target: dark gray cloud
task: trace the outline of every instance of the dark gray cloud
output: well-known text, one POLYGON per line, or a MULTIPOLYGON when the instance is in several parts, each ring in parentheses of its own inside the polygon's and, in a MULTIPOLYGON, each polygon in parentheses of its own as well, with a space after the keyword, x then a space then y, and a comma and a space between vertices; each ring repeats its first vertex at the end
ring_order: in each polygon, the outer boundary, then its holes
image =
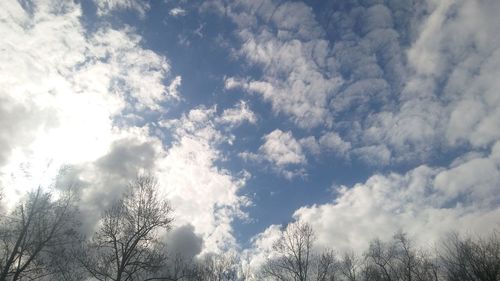
POLYGON ((79 205, 81 218, 83 224, 82 231, 87 235, 92 233, 101 214, 105 210, 126 191, 130 181, 142 173, 150 171, 154 166, 157 155, 155 151, 154 144, 150 142, 143 142, 137 139, 131 138, 126 138, 117 140, 111 144, 110 151, 105 155, 93 162, 80 165, 76 165, 68 166, 62 169, 58 177, 57 186, 62 189, 72 186, 79 193, 80 199, 79 205))
POLYGON ((188 224, 175 228, 170 232, 166 235, 165 240, 167 244, 167 248, 169 255, 174 256, 180 255, 180 257, 187 261, 194 259, 197 255, 201 253, 203 246, 203 238, 194 233, 195 229, 191 224, 188 224))

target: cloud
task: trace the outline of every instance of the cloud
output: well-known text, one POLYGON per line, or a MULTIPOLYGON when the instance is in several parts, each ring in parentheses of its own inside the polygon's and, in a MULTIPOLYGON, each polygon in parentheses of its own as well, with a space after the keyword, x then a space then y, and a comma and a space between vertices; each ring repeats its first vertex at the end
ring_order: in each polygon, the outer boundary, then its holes
POLYGON ((255 124, 257 122, 257 118, 254 112, 249 108, 248 104, 244 101, 240 101, 234 108, 225 109, 222 113, 221 117, 217 119, 217 122, 224 124, 228 124, 232 126, 238 126, 245 122, 247 122, 251 124, 255 124))
POLYGON ((492 145, 500 136, 496 128, 500 119, 497 79, 500 59, 497 51, 500 41, 493 35, 499 23, 497 18, 491 15, 500 10, 499 5, 493 2, 445 1, 438 3, 431 1, 409 0, 404 2, 390 2, 368 1, 343 5, 333 2, 321 3, 317 13, 303 3, 278 3, 274 1, 242 1, 221 6, 212 1, 212 6, 230 17, 239 27, 237 33, 241 40, 241 48, 236 52, 250 64, 263 70, 260 77, 233 77, 226 79, 225 89, 239 88, 251 93, 256 93, 271 104, 275 113, 285 115, 300 128, 319 128, 327 131, 334 129, 342 140, 350 144, 355 156, 371 165, 394 165, 398 163, 425 163, 438 151, 455 149, 464 145, 483 149, 492 145), (362 152, 372 153, 376 147, 384 149, 375 156, 382 161, 372 162, 362 152))
MULTIPOLYGON (((16 199, 29 188, 51 185, 61 167, 67 167, 57 180, 60 185, 76 184, 81 196, 80 207, 84 232, 90 234, 103 210, 124 191, 129 181, 142 172, 150 172, 157 176, 163 193, 174 204, 176 223, 181 226, 190 223, 196 236, 204 239, 203 252, 218 251, 236 245, 231 224, 234 219, 246 217, 240 208, 249 202, 245 197, 237 195, 238 190, 244 185, 248 174, 243 172, 236 176, 217 165, 223 154, 218 145, 230 138, 216 128, 215 108, 194 108, 179 118, 158 123, 151 120, 150 116, 165 113, 169 103, 179 100, 178 88, 182 77, 172 75, 167 58, 145 48, 141 37, 128 27, 117 29, 98 25, 94 31, 86 30, 80 21, 82 13, 80 5, 65 1, 57 2, 61 9, 53 10, 54 1, 36 1, 27 12, 17 1, 7 1, 0 13, 0 18, 4 23, 0 28, 0 33, 4 39, 0 43, 2 64, 0 68, 1 123, 6 126, 0 133, 0 184, 9 202, 15 203, 16 199), (168 135, 172 142, 162 141, 168 135)), ((109 8, 134 7, 134 2, 119 2, 111 1, 101 4, 109 8)), ((237 111, 229 109, 223 120, 237 121, 237 111)), ((250 110, 243 104, 239 105, 244 119, 251 118, 250 110)))
POLYGON ((306 159, 304 154, 303 154, 301 146, 293 136, 290 131, 286 132, 277 129, 263 137, 265 142, 259 149, 262 153, 262 154, 268 161, 272 162, 278 166, 285 166, 291 164, 306 164, 306 159))
MULTIPOLYGON (((496 192, 500 174, 500 142, 496 142, 490 154, 485 156, 474 154, 459 159, 450 167, 431 167, 423 165, 402 174, 395 173, 373 175, 366 182, 356 184, 352 187, 342 186, 337 189, 335 197, 328 203, 302 207, 295 211, 293 219, 312 224, 316 237, 316 247, 332 249, 341 252, 354 250, 358 254, 363 254, 372 239, 379 238, 383 240, 391 238, 395 232, 402 230, 408 233, 419 248, 432 249, 437 241, 454 229, 462 233, 482 235, 499 227, 498 217, 500 213, 500 195, 496 192)), ((242 253, 242 266, 251 272, 257 272, 267 259, 273 255, 272 245, 279 237, 283 228, 278 225, 272 225, 251 239, 252 245, 242 253)))
POLYGON ((254 280, 258 279, 258 269, 262 267, 266 262, 268 258, 272 255, 273 251, 272 247, 274 242, 280 238, 282 234, 282 227, 278 225, 271 225, 262 232, 258 234, 251 239, 252 247, 245 249, 242 253, 241 258, 241 265, 244 270, 250 273, 249 280, 254 280))
POLYGON ((148 1, 134 0, 94 0, 97 7, 97 11, 98 15, 106 15, 116 10, 132 10, 138 13, 143 18, 150 7, 148 1))
POLYGON ((169 11, 169 15, 173 16, 174 17, 181 17, 186 15, 187 11, 179 7, 175 7, 177 8, 174 8, 169 11))
POLYGON ((375 114, 365 124, 364 138, 369 140, 369 145, 388 144, 395 160, 417 159, 422 161, 430 157, 432 153, 442 148, 451 149, 462 146, 469 146, 473 149, 487 148, 500 138, 497 130, 493 129, 499 126, 499 101, 497 93, 498 84, 497 79, 500 57, 496 49, 500 46, 500 42, 494 35, 494 29, 500 22, 489 14, 500 11, 500 4, 489 1, 479 3, 464 1, 453 2, 445 1, 437 3, 428 0, 427 7, 428 15, 421 20, 413 42, 406 51, 408 62, 407 68, 412 75, 407 77, 406 84, 401 90, 400 100, 397 110, 391 112, 386 110, 375 114))
POLYGON ((174 257, 178 255, 186 261, 190 261, 202 251, 203 239, 194 233, 194 227, 189 224, 184 225, 174 229, 166 235, 167 252, 174 257))
POLYGON ((315 20, 311 9, 302 3, 296 2, 287 2, 280 4, 270 1, 263 1, 258 5, 249 1, 243 1, 229 6, 229 14, 232 18, 241 28, 238 33, 243 43, 237 54, 243 57, 251 64, 261 66, 264 72, 261 78, 257 78, 242 84, 235 79, 226 80, 226 88, 233 88, 239 86, 249 91, 261 95, 263 99, 271 103, 274 111, 288 116, 299 126, 305 128, 315 127, 329 121, 331 117, 328 111, 328 99, 337 88, 341 79, 333 73, 328 71, 329 65, 328 42, 321 38, 322 30, 315 20))
POLYGON ((362 160, 366 163, 373 166, 387 166, 390 162, 392 158, 391 155, 391 151, 384 145, 373 145, 369 146, 366 146, 354 149, 353 153, 357 158, 362 160))
POLYGON ((305 168, 301 167, 308 163, 300 143, 295 139, 290 131, 284 132, 278 129, 277 129, 263 137, 264 143, 259 148, 258 154, 252 154, 246 155, 248 160, 256 160, 265 161, 271 164, 271 166, 277 173, 290 180, 295 177, 300 176, 306 176, 305 168))
POLYGON ((310 136, 300 139, 299 142, 304 149, 315 156, 319 156, 321 154, 329 155, 333 154, 340 157, 349 157, 351 150, 351 143, 343 140, 339 135, 339 134, 333 131, 323 132, 318 139, 314 136, 310 136))
POLYGON ((195 233, 204 237, 204 253, 211 252, 219 252, 236 246, 236 242, 232 234, 233 230, 231 224, 237 218, 245 219, 246 214, 240 209, 250 203, 246 197, 237 195, 238 191, 245 183, 247 179, 247 172, 235 177, 227 170, 217 167, 216 162, 221 160, 223 156, 222 151, 218 149, 218 145, 229 140, 223 133, 216 128, 215 122, 217 118, 215 108, 208 108, 200 107, 189 111, 179 119, 162 121, 161 126, 169 130, 173 138, 172 146, 167 149, 164 155, 158 158, 157 169, 160 181, 165 187, 165 192, 172 202, 178 215, 176 219, 179 224, 191 223, 195 228, 195 233))
POLYGON ((320 146, 325 148, 327 150, 332 151, 340 155, 344 155, 350 151, 351 145, 350 143, 343 140, 340 137, 337 133, 333 132, 328 132, 326 133, 320 137, 319 142, 320 146))
POLYGON ((378 237, 382 239, 389 238, 392 234, 400 229, 408 232, 420 246, 432 247, 434 242, 451 230, 464 231, 462 232, 481 230, 478 234, 485 233, 499 226, 497 218, 500 213, 498 205, 500 198, 495 191, 500 178, 498 142, 489 156, 484 157, 476 156, 454 167, 442 168, 434 168, 426 166, 420 166, 403 174, 391 173, 387 175, 374 175, 364 183, 357 184, 352 187, 343 187, 338 190, 338 195, 331 203, 302 207, 296 211, 294 217, 311 223, 317 232, 319 245, 331 246, 344 251, 351 247, 358 251, 364 250, 371 239, 378 237))
POLYGON ((0 33, 4 39, 1 44, 2 52, 2 62, 0 79, 2 102, 0 113, 4 122, 8 122, 0 135, 1 149, 0 181, 4 187, 16 186, 11 195, 40 184, 47 185, 62 164, 76 164, 94 160, 104 155, 122 128, 114 126, 114 122, 123 117, 122 112, 137 115, 149 110, 160 110, 159 102, 176 99, 176 94, 163 84, 170 79, 170 66, 164 57, 144 48, 141 44, 141 37, 129 29, 98 28, 93 32, 87 32, 80 22, 81 6, 72 2, 37 1, 25 9, 17 1, 7 1, 0 16, 5 24, 0 27, 0 33), (62 9, 51 9, 56 3, 62 9))
POLYGON ((295 177, 300 176, 305 176, 306 172, 303 166, 307 164, 307 159, 300 142, 295 139, 291 131, 285 132, 279 129, 276 129, 261 138, 265 142, 261 145, 256 153, 245 151, 238 153, 238 156, 244 160, 257 163, 261 163, 269 166, 276 173, 290 180, 295 177))

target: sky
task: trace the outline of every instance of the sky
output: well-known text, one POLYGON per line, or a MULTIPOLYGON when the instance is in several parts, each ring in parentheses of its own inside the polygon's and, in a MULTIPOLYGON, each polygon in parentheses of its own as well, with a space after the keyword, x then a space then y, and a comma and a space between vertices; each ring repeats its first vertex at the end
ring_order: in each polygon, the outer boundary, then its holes
POLYGON ((319 246, 358 250, 364 249, 372 238, 387 238, 402 229, 418 244, 429 246, 450 231, 482 234, 500 227, 500 38, 496 35, 500 22, 500 2, 495 0, 386 0, 332 1, 214 0, 201 1, 145 0, 17 0, 3 0, 0 4, 0 180, 6 206, 12 206, 27 191, 40 186, 77 186, 80 196, 83 229, 92 234, 100 213, 122 194, 127 183, 143 172, 156 175, 163 195, 175 208, 175 229, 169 234, 170 244, 191 255, 237 250, 249 265, 261 264, 283 226, 298 219, 312 224, 319 246))

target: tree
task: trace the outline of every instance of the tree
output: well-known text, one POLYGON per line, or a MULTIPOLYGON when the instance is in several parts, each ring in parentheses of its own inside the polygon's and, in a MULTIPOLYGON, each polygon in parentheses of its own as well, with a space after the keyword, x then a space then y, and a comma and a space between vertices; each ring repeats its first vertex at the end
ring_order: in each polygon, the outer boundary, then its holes
POLYGON ((238 261, 235 255, 231 253, 224 254, 210 254, 204 257, 202 261, 201 268, 201 275, 199 280, 208 281, 232 281, 237 280, 238 276, 238 261))
POLYGON ((456 233, 450 235, 444 244, 441 254, 441 259, 444 267, 447 280, 452 281, 496 281, 500 280, 500 239, 498 233, 494 232, 490 237, 479 239, 475 241, 470 238, 463 239, 456 233))
POLYGON ((280 238, 274 243, 272 247, 275 257, 268 259, 267 263, 263 266, 262 273, 263 277, 275 280, 297 281, 318 280, 318 281, 335 280, 334 273, 335 275, 336 260, 333 251, 325 251, 320 254, 313 253, 313 244, 315 240, 314 232, 310 224, 299 221, 289 225, 283 232, 280 238))
POLYGON ((385 243, 378 239, 375 239, 370 243, 368 251, 365 256, 368 263, 365 273, 369 275, 364 277, 373 280, 394 281, 398 280, 396 259, 397 257, 397 249, 394 243, 385 243))
POLYGON ((370 244, 369 249, 365 256, 367 263, 364 269, 365 279, 370 280, 397 281, 438 281, 438 268, 436 262, 427 251, 417 251, 412 242, 404 232, 397 232, 391 241, 383 242, 378 239, 373 240, 370 244))
POLYGON ((136 280, 140 277, 144 280, 168 280, 168 277, 156 277, 154 274, 165 265, 166 255, 164 246, 158 238, 159 232, 163 230, 170 230, 173 219, 171 215, 173 211, 168 201, 161 198, 158 193, 158 185, 156 179, 151 176, 139 176, 134 182, 129 185, 129 190, 107 210, 103 214, 100 223, 100 228, 94 235, 84 252, 85 254, 80 259, 82 264, 91 276, 99 280, 112 280, 116 281, 129 280, 136 280))
POLYGON ((336 273, 339 264, 333 251, 329 250, 330 251, 325 251, 318 256, 316 263, 316 276, 315 281, 333 281, 337 280, 336 277, 336 273))
POLYGON ((77 232, 78 223, 75 216, 76 212, 72 192, 67 192, 60 194, 60 199, 54 200, 51 193, 38 188, 37 190, 28 194, 13 211, 3 219, 2 223, 0 253, 0 280, 32 280, 56 274, 62 274, 65 267, 61 265, 59 257, 65 254, 63 249, 78 242, 79 236, 77 232))
POLYGON ((289 225, 285 230, 280 238, 273 244, 272 249, 276 253, 277 257, 268 260, 267 264, 264 266, 263 271, 264 276, 277 280, 285 280, 304 281, 308 280, 314 237, 314 233, 310 225, 299 221, 289 225))
POLYGON ((338 267, 338 270, 345 281, 355 281, 360 280, 359 273, 361 265, 359 259, 355 254, 354 252, 346 252, 343 256, 338 267))

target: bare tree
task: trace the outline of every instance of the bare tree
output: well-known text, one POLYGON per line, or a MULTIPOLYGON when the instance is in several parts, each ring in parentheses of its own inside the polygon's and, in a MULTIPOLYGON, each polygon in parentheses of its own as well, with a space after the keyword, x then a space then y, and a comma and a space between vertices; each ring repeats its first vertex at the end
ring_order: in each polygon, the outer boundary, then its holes
POLYGON ((441 259, 444 267, 447 280, 452 281, 496 281, 500 280, 500 239, 498 233, 496 232, 486 239, 479 239, 475 241, 470 238, 463 239, 456 233, 450 235, 444 245, 441 255, 441 259))
POLYGON ((361 280, 360 277, 360 272, 362 264, 361 263, 359 259, 355 254, 354 252, 345 252, 339 264, 338 269, 338 270, 340 274, 343 278, 343 280, 350 281, 356 281, 361 280))
POLYGON ((92 277, 98 280, 112 280, 117 281, 142 279, 143 280, 170 280, 166 277, 155 277, 154 273, 165 265, 166 257, 165 248, 158 238, 159 230, 169 230, 173 221, 172 214, 172 209, 168 201, 160 198, 156 179, 151 176, 141 176, 129 185, 129 191, 120 199, 115 202, 102 216, 99 229, 88 244, 84 256, 80 258, 82 264, 92 277))
POLYGON ((0 280, 33 280, 57 274, 63 274, 64 267, 57 258, 65 254, 63 250, 68 246, 77 242, 79 238, 77 231, 78 223, 75 218, 76 210, 72 191, 61 193, 59 199, 54 200, 51 193, 38 188, 35 192, 29 192, 22 202, 8 215, 2 220, 2 226, 0 252, 0 280))
POLYGON ((289 225, 283 232, 281 237, 274 243, 272 248, 275 254, 275 258, 270 258, 262 268, 261 273, 264 278, 273 279, 273 280, 300 281, 314 280, 319 281, 331 281, 336 280, 335 277, 337 262, 334 252, 330 250, 324 251, 318 255, 313 249, 313 244, 315 240, 315 234, 310 224, 298 221, 289 225))
POLYGON ((225 253, 223 254, 210 254, 204 257, 201 264, 201 275, 199 280, 208 281, 232 281, 237 280, 238 276, 238 261, 235 255, 231 253, 225 253))
POLYGON ((334 252, 331 250, 326 250, 318 256, 315 260, 316 266, 315 274, 316 276, 315 281, 333 281, 337 280, 336 276, 336 272, 338 269, 339 264, 336 257, 334 252))
POLYGON ((398 279, 395 259, 397 258, 396 246, 392 243, 385 243, 378 239, 376 239, 371 242, 367 254, 366 252, 367 267, 366 274, 369 274, 369 276, 364 276, 370 280, 393 281, 399 280, 398 279))
POLYGON ((191 281, 206 280, 202 278, 203 272, 203 268, 192 259, 187 259, 181 255, 178 254, 173 257, 169 259, 166 264, 163 268, 161 273, 157 274, 156 280, 182 281, 191 281))
POLYGON ((285 230, 280 238, 273 245, 272 249, 276 253, 277 257, 268 260, 264 266, 262 272, 265 277, 277 280, 283 280, 306 281, 309 273, 312 254, 312 248, 314 239, 314 233, 311 226, 308 224, 299 221, 289 225, 285 230))

